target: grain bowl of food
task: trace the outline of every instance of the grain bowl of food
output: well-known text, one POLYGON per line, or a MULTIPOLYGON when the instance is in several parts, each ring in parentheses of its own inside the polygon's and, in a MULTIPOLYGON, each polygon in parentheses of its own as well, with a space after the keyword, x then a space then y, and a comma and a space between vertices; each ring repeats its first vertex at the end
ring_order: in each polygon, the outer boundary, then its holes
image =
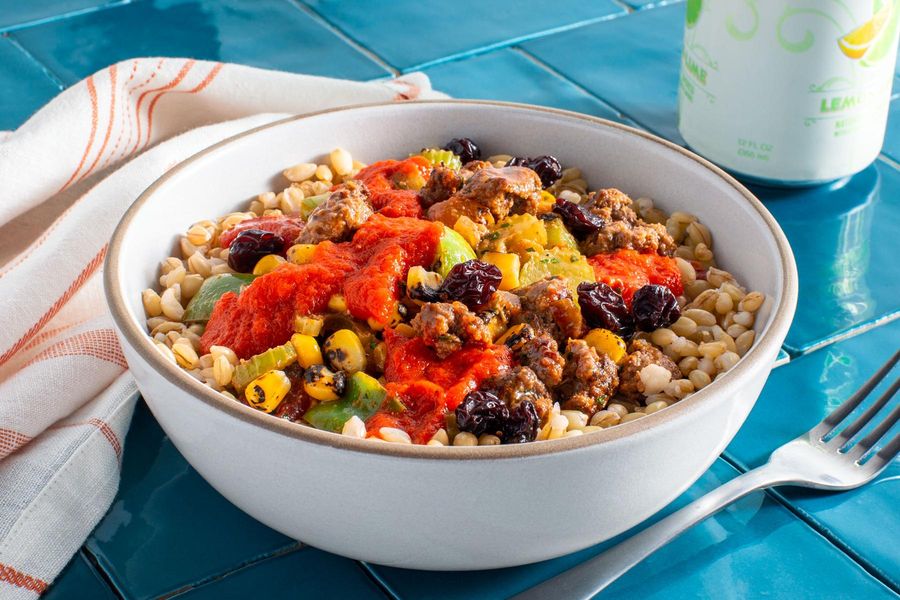
POLYGON ((353 107, 282 120, 225 140, 178 165, 147 189, 126 213, 111 242, 105 273, 106 292, 125 355, 144 398, 174 444, 213 487, 254 518, 298 540, 353 558, 400 567, 449 570, 499 568, 557 557, 608 539, 649 517, 693 483, 730 441, 755 403, 790 324, 796 304, 797 276, 791 249, 773 217, 743 186, 697 155, 644 132, 593 117, 525 105, 471 101, 438 101, 353 107))

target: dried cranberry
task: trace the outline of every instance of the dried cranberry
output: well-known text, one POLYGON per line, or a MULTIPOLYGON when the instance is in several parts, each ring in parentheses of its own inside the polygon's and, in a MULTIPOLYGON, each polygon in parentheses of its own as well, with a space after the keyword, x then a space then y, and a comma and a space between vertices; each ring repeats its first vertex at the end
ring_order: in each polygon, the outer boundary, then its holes
POLYGON ((283 255, 285 251, 285 242, 282 237, 274 233, 257 229, 248 229, 241 232, 232 242, 229 248, 228 263, 236 272, 247 273, 252 271, 259 259, 270 254, 276 254, 283 255))
POLYGON ((533 158, 515 157, 509 160, 506 166, 521 166, 529 168, 536 172, 544 188, 548 187, 562 177, 562 168, 559 162, 554 156, 545 155, 533 158))
POLYGON ((534 404, 529 400, 525 400, 518 403, 513 409, 509 411, 509 417, 506 422, 503 432, 502 439, 503 443, 521 443, 533 441, 537 435, 539 427, 539 418, 534 404))
POLYGON ((557 198, 556 203, 553 208, 554 212, 561 216, 563 220, 572 233, 578 237, 585 237, 601 229, 605 224, 603 219, 590 211, 586 211, 579 205, 561 198, 557 198))
POLYGON ((510 417, 509 407, 496 396, 493 392, 477 390, 469 393, 457 407, 455 413, 458 427, 462 431, 469 432, 477 436, 486 433, 501 435, 510 417))
POLYGON ((579 304, 583 315, 589 326, 605 328, 623 337, 630 337, 634 331, 634 324, 633 319, 621 295, 606 284, 601 282, 593 283, 580 283, 577 289, 579 304))
POLYGON ((462 164, 464 165, 467 163, 481 158, 481 150, 470 138, 454 138, 442 148, 448 150, 459 156, 462 164))
POLYGON ((676 298, 669 288, 661 285, 650 284, 642 287, 635 292, 632 301, 632 310, 635 323, 640 330, 650 332, 662 327, 667 327, 680 318, 681 311, 676 298))
POLYGON ((498 287, 502 278, 502 273, 498 267, 478 260, 470 260, 453 266, 442 283, 438 293, 441 299, 445 301, 457 301, 461 302, 471 309, 476 309, 488 303, 498 287))

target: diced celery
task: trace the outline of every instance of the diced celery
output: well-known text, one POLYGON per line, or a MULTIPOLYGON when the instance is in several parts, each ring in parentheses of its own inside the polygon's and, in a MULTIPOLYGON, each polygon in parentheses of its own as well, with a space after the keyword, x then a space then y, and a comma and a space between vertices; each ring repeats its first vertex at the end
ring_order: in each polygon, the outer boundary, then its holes
POLYGON ((445 226, 439 242, 436 261, 432 270, 437 271, 442 277, 446 277, 450 270, 456 265, 476 258, 475 252, 460 234, 452 229, 445 226))
POLYGON ((239 364, 235 367, 232 381, 236 389, 241 390, 254 379, 271 371, 283 369, 296 361, 297 355, 293 345, 290 341, 282 345, 271 348, 262 353, 255 355, 246 361, 239 364))

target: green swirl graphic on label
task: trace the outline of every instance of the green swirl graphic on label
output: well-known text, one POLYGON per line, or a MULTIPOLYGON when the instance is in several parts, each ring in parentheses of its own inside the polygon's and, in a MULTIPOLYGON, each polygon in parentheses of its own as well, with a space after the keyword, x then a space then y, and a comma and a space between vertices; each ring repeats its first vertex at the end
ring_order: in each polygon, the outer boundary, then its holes
POLYGON ((730 36, 739 41, 747 41, 753 38, 759 27, 759 13, 756 4, 756 0, 745 0, 744 3, 749 8, 752 20, 751 26, 746 30, 741 30, 735 23, 733 16, 729 15, 726 20, 726 29, 730 36))
POLYGON ((777 35, 777 39, 782 48, 792 53, 800 53, 809 50, 815 42, 815 36, 808 28, 804 31, 802 39, 795 41, 789 40, 786 36, 784 29, 786 24, 790 21, 801 16, 813 17, 820 18, 829 22, 835 27, 839 33, 842 29, 840 24, 829 14, 821 10, 809 8, 799 9, 787 7, 779 19, 776 31, 777 35))

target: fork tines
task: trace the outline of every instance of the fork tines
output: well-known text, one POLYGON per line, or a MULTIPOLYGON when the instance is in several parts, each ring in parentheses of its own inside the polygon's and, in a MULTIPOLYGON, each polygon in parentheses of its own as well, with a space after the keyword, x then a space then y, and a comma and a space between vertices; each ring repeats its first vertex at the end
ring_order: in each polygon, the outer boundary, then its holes
MULTIPOLYGON (((861 431, 872 422, 874 418, 892 399, 900 388, 900 377, 894 380, 887 390, 855 419, 830 438, 836 431, 841 423, 855 410, 891 371, 900 359, 899 349, 882 367, 849 398, 827 416, 812 430, 815 440, 820 442, 833 449, 843 449, 861 431)), ((850 453, 857 461, 872 449, 881 439, 900 419, 900 405, 893 407, 890 413, 865 436, 854 445, 850 453)), ((869 460, 890 461, 900 450, 900 434, 869 460)))

